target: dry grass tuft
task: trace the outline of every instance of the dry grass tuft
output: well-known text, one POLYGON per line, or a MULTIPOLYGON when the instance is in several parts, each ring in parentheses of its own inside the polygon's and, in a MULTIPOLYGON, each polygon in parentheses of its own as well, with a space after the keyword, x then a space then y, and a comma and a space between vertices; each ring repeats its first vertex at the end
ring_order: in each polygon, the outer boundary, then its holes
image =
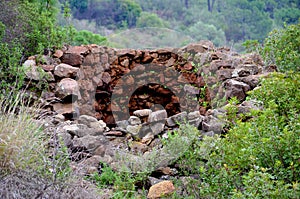
POLYGON ((38 114, 40 110, 38 106, 29 106, 29 100, 25 98, 23 94, 18 94, 13 97, 0 98, 0 191, 0 199, 43 198, 97 198, 93 191, 89 191, 86 187, 82 185, 76 176, 72 175, 69 163, 69 156, 64 146, 60 145, 59 139, 53 139, 57 137, 56 132, 51 133, 54 135, 49 135, 43 132, 41 122, 37 122, 34 118, 38 118, 38 114), (53 146, 49 146, 52 141, 57 143, 53 146))
POLYGON ((42 133, 42 128, 38 125, 34 119, 34 112, 38 110, 37 106, 29 108, 21 94, 18 94, 15 98, 9 97, 0 99, 0 170, 3 172, 11 172, 15 170, 36 166, 39 162, 44 161, 45 149, 45 141, 44 136, 42 133))

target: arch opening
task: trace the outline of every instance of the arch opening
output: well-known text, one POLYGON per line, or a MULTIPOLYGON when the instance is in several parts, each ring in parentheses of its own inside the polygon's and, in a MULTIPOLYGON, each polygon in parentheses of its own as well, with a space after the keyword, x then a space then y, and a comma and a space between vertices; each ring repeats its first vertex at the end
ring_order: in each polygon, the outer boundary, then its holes
POLYGON ((179 98, 168 88, 163 85, 153 83, 149 83, 151 84, 144 85, 136 89, 130 98, 128 106, 130 115, 133 115, 134 110, 149 109, 153 109, 153 111, 155 111, 161 108, 155 108, 154 104, 155 105, 161 105, 167 112, 168 116, 171 116, 181 112, 180 111, 180 105, 179 98))

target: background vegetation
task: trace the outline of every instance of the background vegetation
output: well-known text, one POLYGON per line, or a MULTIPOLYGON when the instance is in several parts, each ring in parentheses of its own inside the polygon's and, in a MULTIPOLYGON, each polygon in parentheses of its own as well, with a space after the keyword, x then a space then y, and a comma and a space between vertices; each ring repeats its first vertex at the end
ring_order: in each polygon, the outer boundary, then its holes
MULTIPOLYGON (((190 36, 195 40, 212 40, 217 46, 224 45, 234 47, 238 50, 242 50, 241 44, 246 40, 257 40, 262 43, 270 31, 275 28, 281 28, 286 24, 293 24, 297 23, 300 16, 300 3, 296 0, 269 0, 265 1, 257 0, 233 0, 229 1, 215 0, 166 0, 162 1, 156 0, 147 1, 141 0, 115 0, 111 1, 105 0, 70 0, 70 5, 74 19, 71 20, 85 20, 89 23, 95 22, 93 28, 89 29, 108 37, 125 29, 148 27, 170 28, 176 31, 182 32, 186 35, 190 36)), ((75 27, 80 30, 87 27, 79 25, 75 27)))

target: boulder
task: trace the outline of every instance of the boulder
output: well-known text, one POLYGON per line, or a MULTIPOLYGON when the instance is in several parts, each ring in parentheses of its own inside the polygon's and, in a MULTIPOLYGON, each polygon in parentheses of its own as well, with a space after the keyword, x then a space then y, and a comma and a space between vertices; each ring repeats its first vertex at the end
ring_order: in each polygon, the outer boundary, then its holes
POLYGON ((96 136, 86 135, 86 136, 78 138, 79 137, 75 137, 73 140, 73 148, 78 149, 80 149, 87 150, 89 153, 94 154, 94 153, 98 147, 103 146, 107 146, 109 145, 109 141, 107 140, 105 136, 100 135, 96 136))
POLYGON ((43 75, 42 76, 42 71, 39 71, 37 66, 36 65, 36 61, 34 60, 26 60, 23 65, 23 67, 25 70, 25 74, 27 78, 33 80, 38 81, 42 79, 43 75))
POLYGON ((52 55, 57 58, 61 58, 63 55, 63 51, 61 50, 56 50, 54 54, 52 55))
POLYGON ((141 121, 139 117, 135 116, 130 116, 129 120, 128 118, 128 123, 131 125, 137 125, 141 124, 141 121))
POLYGON ((143 125, 133 125, 135 126, 131 125, 128 125, 126 128, 127 132, 134 136, 137 136, 138 135, 140 130, 142 126, 143 125))
POLYGON ((164 129, 165 125, 165 121, 160 121, 158 122, 153 122, 149 124, 150 126, 151 132, 153 135, 157 135, 161 133, 164 129))
POLYGON ((140 110, 137 110, 133 112, 133 114, 139 117, 144 117, 149 116, 152 112, 152 110, 150 109, 144 109, 140 110))
POLYGON ((224 69, 216 71, 216 75, 218 80, 221 81, 223 81, 231 78, 232 76, 233 69, 224 69))
POLYGON ((201 117, 201 116, 199 111, 193 111, 195 112, 191 112, 187 115, 187 119, 190 120, 196 119, 201 117))
POLYGON ((167 119, 167 124, 169 127, 173 127, 177 125, 178 123, 182 123, 186 121, 187 117, 187 112, 184 111, 184 112, 179 113, 172 116, 168 118, 167 119))
POLYGON ((191 85, 185 84, 183 89, 184 89, 185 92, 191 95, 196 95, 200 93, 200 88, 195 87, 191 85))
POLYGON ((64 145, 68 147, 71 146, 72 142, 72 138, 70 134, 68 133, 60 132, 59 131, 58 136, 61 141, 63 141, 64 145))
POLYGON ((160 110, 150 113, 148 120, 148 122, 152 123, 151 122, 161 121, 165 121, 167 118, 167 114, 166 110, 160 110))
POLYGON ((77 81, 74 80, 70 78, 64 78, 57 84, 56 91, 56 96, 63 100, 65 102, 73 102, 77 100, 79 95, 79 87, 77 81))
POLYGON ((95 122, 99 122, 98 121, 95 117, 87 115, 82 115, 78 118, 78 122, 81 124, 83 124, 91 128, 91 123, 95 122))
POLYGON ((230 80, 225 81, 223 85, 226 90, 225 92, 226 94, 226 98, 229 99, 235 97, 239 100, 242 101, 246 98, 246 92, 250 90, 250 86, 249 85, 242 82, 237 81, 233 79, 228 79, 230 80))
POLYGON ((236 78, 236 80, 244 83, 249 85, 252 88, 250 89, 254 89, 259 83, 259 75, 248 75, 250 76, 236 78))
POLYGON ((122 121, 117 121, 116 123, 117 127, 116 128, 117 130, 121 130, 121 131, 125 132, 127 127, 129 124, 127 120, 120 120, 122 121))
POLYGON ((58 114, 59 114, 63 115, 65 119, 68 119, 76 117, 79 115, 79 109, 77 104, 75 103, 56 103, 54 104, 53 105, 53 110, 58 114))
POLYGON ((238 104, 238 113, 240 114, 244 114, 248 113, 252 110, 261 110, 262 108, 260 104, 259 103, 259 102, 252 100, 248 101, 246 101, 242 102, 239 106, 238 104))
POLYGON ((82 64, 83 60, 83 56, 78 54, 68 53, 64 53, 62 57, 61 58, 62 62, 66 64, 68 64, 74 66, 78 66, 82 64))
POLYGON ((221 134, 223 130, 223 126, 225 125, 225 122, 220 119, 217 118, 211 115, 205 117, 202 123, 202 130, 206 132, 212 131, 216 134, 221 134))
POLYGON ((55 78, 53 74, 50 72, 43 72, 44 74, 45 79, 49 82, 55 82, 55 78))
POLYGON ((76 77, 79 70, 79 68, 73 67, 71 65, 65 64, 62 63, 62 64, 57 65, 54 70, 54 75, 59 76, 57 77, 68 78, 72 78, 76 77))
POLYGON ((103 134, 104 130, 104 128, 90 128, 87 126, 83 124, 74 124, 70 125, 67 125, 62 128, 67 131, 70 135, 79 137, 83 137, 87 135, 95 136, 103 134))
POLYGON ((172 194, 175 190, 175 188, 172 182, 173 181, 163 181, 151 186, 148 193, 147 198, 152 199, 158 199, 172 194))
POLYGON ((64 53, 70 54, 85 55, 89 52, 89 48, 86 46, 69 46, 66 52, 64 53))

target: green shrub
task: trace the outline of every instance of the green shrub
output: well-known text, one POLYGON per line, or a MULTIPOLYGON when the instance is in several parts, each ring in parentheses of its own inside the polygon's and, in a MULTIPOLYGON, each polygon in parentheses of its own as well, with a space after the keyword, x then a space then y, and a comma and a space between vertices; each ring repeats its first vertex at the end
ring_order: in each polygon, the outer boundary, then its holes
POLYGON ((279 196, 282 198, 296 198, 298 197, 297 193, 299 193, 299 185, 295 184, 286 184, 282 181, 276 180, 274 176, 265 171, 257 170, 253 170, 255 169, 249 171, 246 175, 243 175, 242 180, 243 185, 246 189, 242 191, 239 191, 235 189, 233 192, 232 198, 236 199, 251 198, 278 198, 279 196))
POLYGON ((93 44, 102 45, 106 43, 107 39, 104 37, 98 34, 94 34, 91 32, 86 30, 82 30, 77 32, 76 32, 73 39, 72 44, 75 45, 82 45, 93 44))
POLYGON ((139 28, 151 27, 155 27, 160 28, 169 27, 169 24, 160 18, 157 14, 153 13, 146 12, 142 12, 137 21, 136 27, 139 28))
POLYGON ((102 169, 101 173, 94 173, 86 178, 95 184, 96 184, 98 188, 106 188, 110 187, 114 189, 113 199, 114 198, 121 198, 119 199, 126 198, 136 198, 137 184, 143 184, 146 179, 144 175, 137 174, 135 175, 130 172, 118 171, 113 171, 109 166, 105 164, 102 169))
POLYGON ((228 121, 234 121, 234 124, 224 138, 217 137, 204 137, 203 141, 196 141, 192 146, 179 160, 181 171, 186 175, 199 175, 199 179, 191 179, 187 187, 188 193, 196 197, 198 193, 201 198, 297 198, 300 193, 300 187, 298 183, 300 176, 300 164, 299 160, 300 154, 300 108, 298 103, 300 99, 299 86, 300 74, 272 74, 271 76, 263 80, 261 87, 250 93, 251 98, 261 101, 265 110, 261 111, 252 111, 250 120, 243 123, 239 117, 234 118, 235 108, 229 106, 230 112, 228 121))
POLYGON ((71 42, 74 29, 68 26, 64 27, 57 25, 56 15, 58 10, 56 5, 57 1, 47 1, 48 3, 41 1, 28 1, 30 0, 22 1, 13 0, 11 1, 4 1, 0 2, 0 6, 3 11, 0 15, 0 64, 0 95, 6 94, 6 91, 17 90, 23 87, 24 89, 24 72, 21 66, 28 56, 46 53, 43 51, 55 48, 60 48, 63 44, 71 42))
POLYGON ((265 40, 264 45, 263 51, 263 55, 268 65, 269 64, 276 64, 280 72, 289 71, 300 71, 300 47, 299 49, 300 43, 300 23, 296 24, 287 26, 283 29, 279 29, 273 30, 265 40))

